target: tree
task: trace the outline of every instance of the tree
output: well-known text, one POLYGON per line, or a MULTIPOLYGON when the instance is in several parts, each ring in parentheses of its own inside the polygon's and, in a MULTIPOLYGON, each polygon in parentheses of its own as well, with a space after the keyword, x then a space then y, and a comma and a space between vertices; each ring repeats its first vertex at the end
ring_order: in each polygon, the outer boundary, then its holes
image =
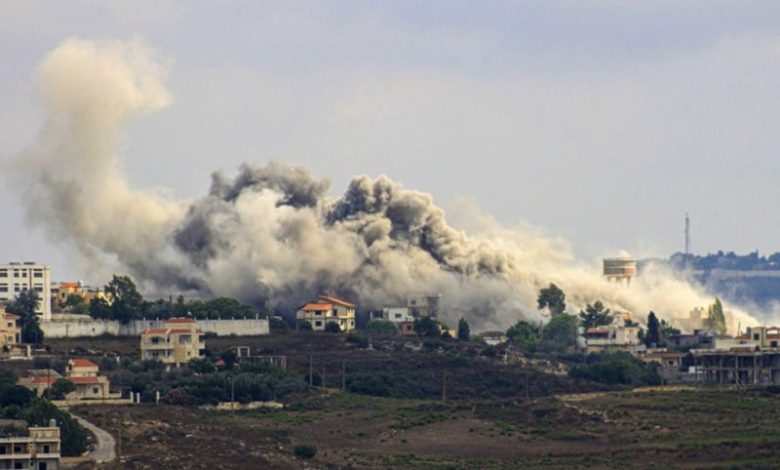
POLYGON ((79 314, 87 314, 89 311, 89 305, 84 298, 77 294, 71 292, 61 306, 68 311, 79 314))
POLYGON ((325 332, 332 333, 340 333, 341 329, 338 323, 334 321, 329 321, 331 322, 326 322, 324 329, 325 332))
POLYGON ((111 281, 105 287, 106 294, 112 299, 111 307, 112 317, 117 320, 123 323, 128 323, 139 316, 144 302, 133 281, 129 276, 120 276, 114 275, 111 281))
POLYGON ((507 330, 506 335, 510 342, 516 346, 522 351, 527 353, 535 351, 540 339, 540 333, 539 328, 525 321, 521 320, 507 330))
POLYGON ((714 303, 708 307, 708 312, 707 327, 716 334, 722 335, 726 333, 726 322, 721 301, 716 297, 714 303))
POLYGON ((656 347, 660 346, 660 335, 659 322, 657 317, 654 312, 651 311, 648 316, 647 325, 647 332, 645 336, 645 343, 647 347, 656 347))
POLYGON ((465 341, 469 341, 470 335, 470 327, 467 321, 463 318, 461 318, 458 323, 458 327, 457 336, 458 340, 465 341))
POLYGON ((72 392, 76 390, 75 384, 66 378, 60 378, 53 383, 50 390, 51 394, 51 398, 56 400, 60 400, 64 399, 67 394, 72 392))
POLYGON ((439 330, 439 326, 436 321, 429 317, 423 317, 415 319, 413 328, 417 334, 421 336, 432 337, 436 337, 440 335, 439 330))
POLYGON ((398 335, 399 332, 397 327, 392 321, 386 320, 370 320, 366 326, 366 331, 372 334, 391 336, 398 335))
POLYGON ((605 308, 601 301, 596 301, 593 305, 589 304, 586 307, 585 311, 580 312, 579 316, 581 320, 583 327, 588 328, 605 325, 608 325, 612 323, 612 315, 610 314, 610 310, 605 308))
POLYGON ((552 316, 563 314, 566 308, 565 299, 565 293, 555 284, 551 283, 548 288, 541 288, 538 298, 538 307, 540 310, 547 308, 552 316))
POLYGON ((39 324, 39 316, 36 312, 39 304, 39 298, 36 291, 32 289, 28 289, 20 292, 14 301, 9 304, 6 309, 9 313, 13 313, 20 316, 21 332, 21 336, 22 342, 29 343, 40 343, 44 341, 44 336, 39 324))
POLYGON ((90 301, 89 310, 89 314, 92 318, 99 319, 112 319, 112 311, 111 306, 105 299, 96 297, 90 301))
POLYGON ((578 334, 578 324, 577 317, 564 313, 551 318, 549 322, 544 326, 541 337, 540 348, 547 351, 564 351, 576 347, 578 334))

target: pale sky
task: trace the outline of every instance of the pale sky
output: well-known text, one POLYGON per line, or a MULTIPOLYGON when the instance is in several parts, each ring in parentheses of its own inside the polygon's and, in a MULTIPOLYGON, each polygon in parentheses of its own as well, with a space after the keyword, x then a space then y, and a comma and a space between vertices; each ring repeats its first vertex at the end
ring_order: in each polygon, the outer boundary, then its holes
MULTIPOLYGON (((133 185, 169 188, 176 197, 191 198, 206 193, 210 173, 218 168, 231 175, 242 161, 262 165, 273 160, 310 167, 316 175, 332 179, 331 194, 340 194, 353 174, 387 175, 409 187, 430 192, 445 209, 466 198, 507 225, 528 224, 571 241, 575 255, 586 260, 623 250, 638 256, 664 256, 683 249, 683 217, 691 212, 693 251, 780 252, 780 224, 772 209, 780 197, 780 159, 775 154, 780 145, 780 3, 741 1, 544 1, 532 2, 386 1, 278 2, 134 1, 119 2, 3 0, 0 7, 0 157, 5 161, 33 141, 43 116, 35 92, 36 64, 65 38, 144 40, 170 68, 167 84, 175 100, 169 108, 131 123, 121 155, 133 185)), ((54 279, 78 278, 102 283, 72 265, 63 246, 26 226, 19 199, 0 177, 0 215, 4 228, 0 244, 0 261, 31 260, 52 264, 54 279)))

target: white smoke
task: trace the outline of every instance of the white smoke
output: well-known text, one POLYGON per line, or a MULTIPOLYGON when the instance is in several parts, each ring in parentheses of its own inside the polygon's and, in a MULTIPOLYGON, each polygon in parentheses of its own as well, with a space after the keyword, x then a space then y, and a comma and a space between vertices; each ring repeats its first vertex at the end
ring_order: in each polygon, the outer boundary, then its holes
MULTIPOLYGON (((158 193, 131 188, 122 174, 117 143, 129 118, 167 106, 171 99, 163 83, 165 71, 148 48, 139 42, 97 42, 69 39, 44 58, 40 71, 40 85, 47 115, 38 140, 18 158, 13 175, 32 223, 44 227, 52 238, 74 246, 80 255, 99 264, 110 258, 152 291, 193 291, 203 296, 226 295, 287 312, 322 291, 342 295, 369 309, 401 304, 409 293, 442 293, 446 320, 465 316, 477 329, 504 328, 521 318, 540 320, 535 300, 539 289, 553 282, 563 288, 572 311, 598 299, 614 308, 631 311, 642 317, 652 308, 664 318, 685 317, 693 307, 709 304, 712 300, 680 279, 651 268, 628 289, 605 281, 594 266, 575 263, 566 240, 548 238, 532 230, 509 229, 480 214, 473 230, 459 231, 450 226, 429 194, 407 189, 385 177, 355 176, 342 197, 326 198, 327 181, 315 179, 306 169, 276 164, 260 167, 244 165, 234 179, 214 173, 210 193, 197 201, 178 201, 158 193)), ((746 325, 756 323, 749 315, 732 307, 734 321, 746 325)))

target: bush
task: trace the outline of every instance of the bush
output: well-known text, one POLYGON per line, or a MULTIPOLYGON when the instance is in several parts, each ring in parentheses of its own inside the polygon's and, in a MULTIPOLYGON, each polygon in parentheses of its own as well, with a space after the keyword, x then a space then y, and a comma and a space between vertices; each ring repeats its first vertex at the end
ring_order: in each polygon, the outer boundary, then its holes
POLYGON ((389 396, 391 390, 389 382, 386 376, 369 373, 361 373, 353 376, 348 380, 347 388, 350 392, 367 395, 378 396, 389 396))
POLYGON ((60 378, 53 383, 51 387, 51 398, 56 400, 60 400, 64 399, 67 394, 72 392, 76 390, 75 385, 71 381, 66 378, 60 378))
POLYGON ((269 328, 271 332, 275 333, 279 333, 284 332, 288 330, 288 326, 286 322, 282 319, 275 316, 269 317, 269 328))
POLYGON ((399 332, 397 327, 392 321, 386 320, 372 320, 368 322, 366 327, 366 331, 372 334, 389 336, 393 336, 398 335, 399 332))
POLYGON ((661 380, 654 365, 648 364, 624 352, 593 354, 588 357, 586 364, 577 365, 570 369, 570 376, 577 378, 582 378, 596 382, 608 384, 639 385, 655 385, 660 384, 661 380))
POLYGON ((330 321, 332 322, 327 322, 325 326, 324 331, 328 333, 340 333, 341 329, 338 323, 334 322, 330 321))
POLYGON ((303 459, 311 459, 316 455, 317 449, 314 445, 306 444, 299 444, 294 447, 294 453, 296 457, 303 459))

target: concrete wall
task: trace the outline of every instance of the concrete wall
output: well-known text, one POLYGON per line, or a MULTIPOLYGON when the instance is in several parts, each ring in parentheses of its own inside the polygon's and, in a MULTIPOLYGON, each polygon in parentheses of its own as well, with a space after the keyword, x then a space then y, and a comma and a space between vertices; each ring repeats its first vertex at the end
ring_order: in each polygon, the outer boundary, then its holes
MULTIPOLYGON (((92 337, 106 334, 116 336, 140 336, 145 329, 152 328, 160 328, 164 326, 164 320, 136 320, 124 325, 117 321, 105 320, 84 321, 41 322, 41 327, 46 338, 85 337, 92 337)), ((206 333, 213 333, 219 336, 233 335, 240 336, 265 335, 269 333, 269 323, 267 319, 236 319, 232 320, 198 320, 198 327, 206 333)))

